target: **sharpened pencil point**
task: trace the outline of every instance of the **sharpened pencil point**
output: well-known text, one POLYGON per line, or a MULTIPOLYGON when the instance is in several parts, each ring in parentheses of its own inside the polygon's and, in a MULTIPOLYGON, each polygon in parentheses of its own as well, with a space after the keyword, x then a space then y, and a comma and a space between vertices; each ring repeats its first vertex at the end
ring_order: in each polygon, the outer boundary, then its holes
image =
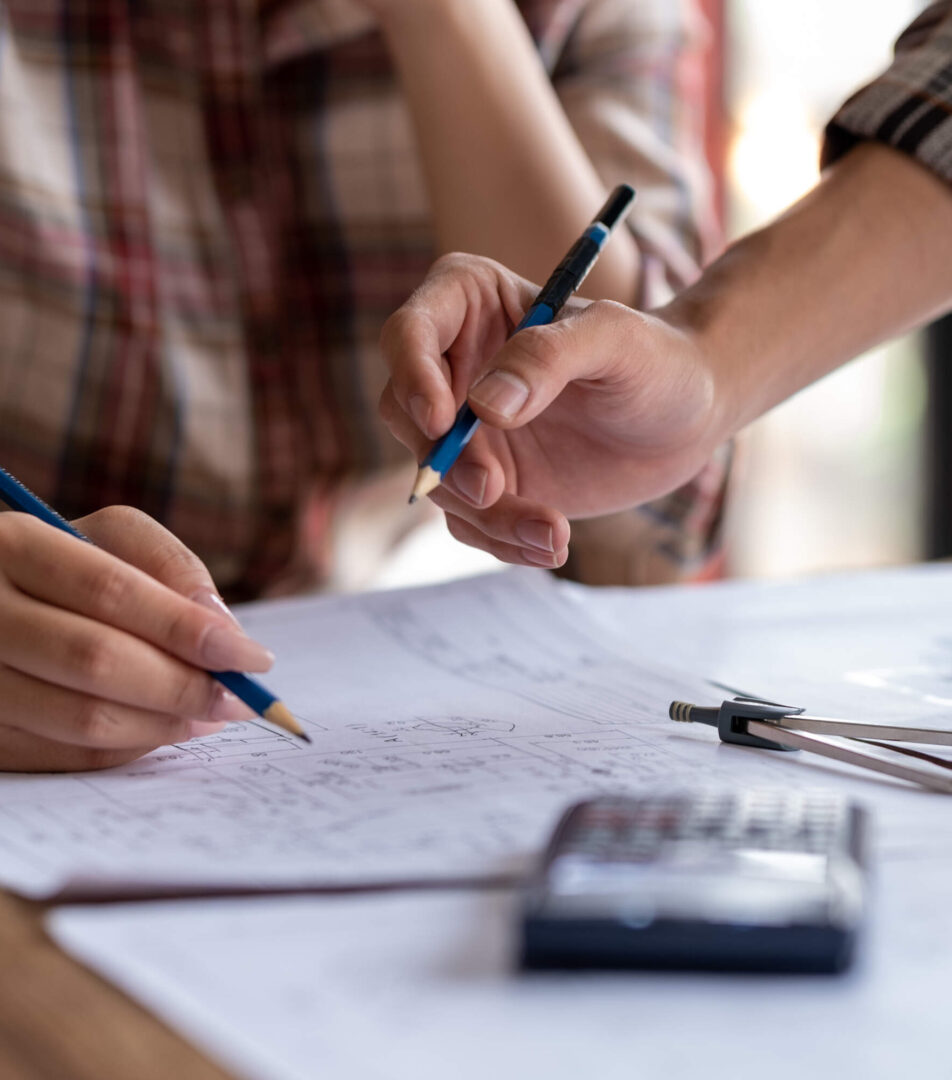
POLYGON ((283 703, 275 700, 264 712, 265 719, 307 742, 311 741, 296 719, 283 703))
POLYGON ((415 504, 417 500, 417 496, 413 494, 411 494, 408 501, 409 505, 411 505, 415 504))
POLYGON ((441 484, 442 476, 440 472, 429 466, 423 466, 419 469, 410 499, 411 504, 427 495, 441 484))

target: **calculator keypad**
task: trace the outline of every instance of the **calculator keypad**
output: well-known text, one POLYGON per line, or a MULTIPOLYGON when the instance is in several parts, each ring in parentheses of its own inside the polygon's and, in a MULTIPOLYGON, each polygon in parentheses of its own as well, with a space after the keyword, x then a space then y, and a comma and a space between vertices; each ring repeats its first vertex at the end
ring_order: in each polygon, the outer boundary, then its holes
POLYGON ((608 799, 581 805, 566 825, 559 855, 605 862, 638 862, 658 859, 659 851, 698 846, 710 849, 751 849, 767 851, 792 851, 821 854, 837 849, 848 826, 846 804, 839 797, 823 792, 756 790, 741 793, 707 792, 608 799))

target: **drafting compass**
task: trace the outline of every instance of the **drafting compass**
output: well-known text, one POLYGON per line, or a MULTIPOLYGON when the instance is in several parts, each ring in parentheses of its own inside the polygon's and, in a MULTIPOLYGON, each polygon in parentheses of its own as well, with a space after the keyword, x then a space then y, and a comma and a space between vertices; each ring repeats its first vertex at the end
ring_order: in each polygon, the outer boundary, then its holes
POLYGON ((746 697, 724 700, 720 707, 703 707, 676 701, 669 706, 670 719, 680 722, 699 722, 716 728, 723 742, 776 750, 804 750, 921 785, 932 790, 952 794, 952 760, 897 744, 910 743, 952 747, 952 730, 878 724, 810 716, 802 709, 746 697), (891 754, 914 761, 894 759, 891 754))

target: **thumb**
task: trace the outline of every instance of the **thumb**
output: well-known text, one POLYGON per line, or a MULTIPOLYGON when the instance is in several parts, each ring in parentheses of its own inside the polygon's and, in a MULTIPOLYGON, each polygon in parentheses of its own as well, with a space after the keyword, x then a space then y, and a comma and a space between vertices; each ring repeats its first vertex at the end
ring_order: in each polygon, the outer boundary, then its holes
POLYGON ((622 373, 633 348, 633 324, 639 314, 624 306, 611 301, 596 301, 579 312, 550 325, 531 327, 514 334, 494 357, 489 368, 478 377, 469 390, 468 400, 473 410, 481 419, 498 428, 507 429, 519 427, 534 419, 574 380, 594 380, 622 373))

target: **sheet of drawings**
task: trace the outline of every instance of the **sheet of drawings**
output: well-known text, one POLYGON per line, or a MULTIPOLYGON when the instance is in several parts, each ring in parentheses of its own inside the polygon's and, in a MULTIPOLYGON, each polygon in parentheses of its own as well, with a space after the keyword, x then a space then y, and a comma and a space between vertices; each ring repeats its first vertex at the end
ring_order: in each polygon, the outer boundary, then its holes
POLYGON ((702 765, 711 778, 719 773, 704 742, 684 737, 665 717, 670 698, 697 691, 697 683, 610 650, 604 632, 586 619, 544 575, 504 574, 436 588, 345 598, 293 600, 247 608, 242 614, 249 631, 270 645, 281 658, 268 679, 314 739, 311 746, 255 723, 233 725, 220 735, 160 750, 133 764, 101 773, 0 778, 0 882, 30 895, 123 895, 180 889, 332 886, 494 876, 522 870, 568 800, 601 791, 686 780, 702 765))
MULTIPOLYGON (((157 895, 180 890, 307 888, 499 878, 524 871, 568 802, 600 792, 678 786, 757 784, 841 788, 876 809, 878 853, 900 860, 952 855, 952 817, 945 797, 810 758, 719 745, 712 729, 672 724, 666 713, 671 698, 712 700, 712 689, 693 673, 719 675, 713 661, 728 630, 709 591, 665 590, 632 597, 617 636, 544 575, 509 573, 433 588, 344 598, 291 600, 249 607, 241 614, 249 630, 276 650, 280 660, 268 680, 313 736, 311 746, 255 723, 234 725, 220 735, 163 749, 120 769, 59 777, 0 776, 0 883, 31 896, 157 895), (682 670, 663 667, 663 657, 682 659, 682 670), (678 617, 666 623, 664 593, 678 617)), ((760 656, 766 658, 772 640, 796 648, 784 625, 761 626, 760 656)), ((871 649, 865 659, 868 671, 886 667, 883 654, 871 649)), ((748 605, 756 587, 725 586, 748 605)))

